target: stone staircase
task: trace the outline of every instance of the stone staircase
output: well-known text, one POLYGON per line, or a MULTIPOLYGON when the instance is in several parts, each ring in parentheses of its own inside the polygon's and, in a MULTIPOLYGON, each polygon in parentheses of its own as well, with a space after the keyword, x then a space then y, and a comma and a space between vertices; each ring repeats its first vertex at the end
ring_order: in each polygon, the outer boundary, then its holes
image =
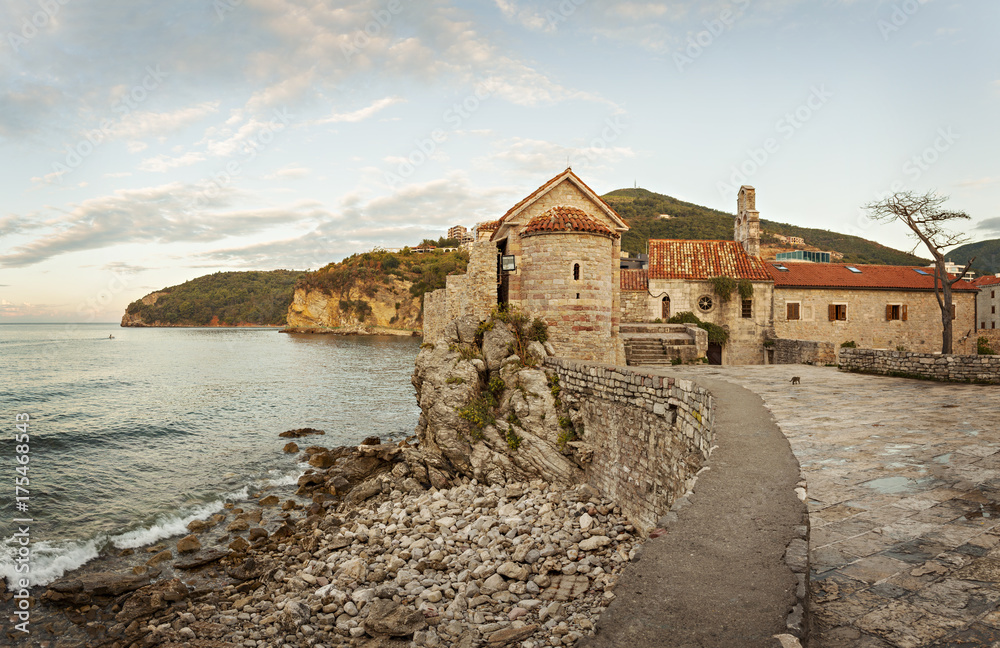
POLYGON ((696 340, 684 324, 622 323, 619 328, 625 347, 627 364, 631 366, 644 365, 671 365, 678 357, 682 363, 694 362, 699 356, 696 340))

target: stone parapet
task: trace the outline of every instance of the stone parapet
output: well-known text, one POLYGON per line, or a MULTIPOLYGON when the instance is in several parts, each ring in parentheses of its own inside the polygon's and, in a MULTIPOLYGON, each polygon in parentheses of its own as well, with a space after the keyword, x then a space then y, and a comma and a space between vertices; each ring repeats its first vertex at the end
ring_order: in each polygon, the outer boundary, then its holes
POLYGON ((1000 384, 1000 355, 981 355, 933 354, 881 350, 842 348, 839 355, 839 366, 841 370, 864 373, 922 378, 941 381, 966 382, 977 382, 993 384, 1000 384))
POLYGON ((831 342, 825 342, 804 340, 782 339, 774 339, 774 364, 812 364, 816 365, 833 364, 837 362, 837 346, 831 342))
POLYGON ((582 427, 581 440, 592 452, 592 459, 585 469, 585 479, 605 495, 619 503, 633 524, 645 535, 655 528, 658 519, 668 512, 672 503, 691 489, 696 475, 711 452, 714 439, 712 394, 688 380, 675 379, 637 368, 581 362, 564 358, 546 358, 545 366, 558 374, 562 400, 579 411, 582 427))

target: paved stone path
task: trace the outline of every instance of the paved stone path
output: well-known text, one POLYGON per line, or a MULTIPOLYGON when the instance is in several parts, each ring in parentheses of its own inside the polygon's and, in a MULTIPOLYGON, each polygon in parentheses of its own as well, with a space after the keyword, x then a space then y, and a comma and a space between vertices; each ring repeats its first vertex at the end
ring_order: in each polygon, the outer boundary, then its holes
POLYGON ((761 395, 788 439, 808 484, 811 536, 813 632, 810 648, 899 648, 975 646, 1000 648, 1000 388, 859 375, 801 364, 759 367, 684 367, 685 373, 721 378, 741 385, 761 395), (788 383, 793 374, 802 377, 800 386, 788 383))

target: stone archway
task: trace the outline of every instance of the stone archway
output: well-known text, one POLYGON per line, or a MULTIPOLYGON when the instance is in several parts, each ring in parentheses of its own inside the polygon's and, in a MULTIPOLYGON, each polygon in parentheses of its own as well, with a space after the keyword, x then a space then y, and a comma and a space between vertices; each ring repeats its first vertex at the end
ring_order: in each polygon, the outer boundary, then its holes
POLYGON ((669 296, 664 296, 661 301, 661 317, 664 321, 668 320, 671 316, 670 311, 670 300, 669 296))

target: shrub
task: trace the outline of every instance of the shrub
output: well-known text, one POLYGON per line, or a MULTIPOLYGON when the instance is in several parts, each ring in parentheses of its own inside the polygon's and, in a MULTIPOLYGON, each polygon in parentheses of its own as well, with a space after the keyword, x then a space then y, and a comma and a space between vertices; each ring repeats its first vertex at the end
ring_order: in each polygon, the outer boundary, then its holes
POLYGON ((977 353, 980 355, 993 355, 997 352, 990 346, 988 337, 982 336, 977 339, 977 353))
POLYGON ((852 340, 853 341, 846 341, 841 344, 841 348, 857 348, 857 346, 856 342, 852 340))
POLYGON ((741 279, 738 284, 738 292, 742 300, 747 300, 753 298, 753 285, 751 281, 747 279, 741 279))
POLYGON ((475 398, 467 405, 457 410, 460 417, 469 422, 472 426, 472 430, 471 435, 474 440, 481 440, 483 437, 483 431, 487 425, 495 425, 496 419, 493 412, 496 402, 489 394, 481 394, 475 398))
POLYGON ((737 287, 737 283, 735 279, 725 276, 720 276, 716 277, 713 277, 709 280, 713 287, 714 292, 719 296, 720 300, 724 303, 729 301, 733 292, 737 287))
POLYGON ((506 441, 508 446, 510 450, 515 451, 518 449, 521 444, 523 438, 515 433, 513 429, 509 429, 505 434, 506 441))
POLYGON ((466 381, 462 378, 457 376, 450 376, 446 381, 447 384, 462 384, 466 381))
POLYGON ((683 311, 671 317, 667 323, 694 324, 708 332, 708 340, 710 344, 725 345, 728 340, 729 332, 722 327, 712 323, 702 321, 693 313, 689 311, 683 311))

